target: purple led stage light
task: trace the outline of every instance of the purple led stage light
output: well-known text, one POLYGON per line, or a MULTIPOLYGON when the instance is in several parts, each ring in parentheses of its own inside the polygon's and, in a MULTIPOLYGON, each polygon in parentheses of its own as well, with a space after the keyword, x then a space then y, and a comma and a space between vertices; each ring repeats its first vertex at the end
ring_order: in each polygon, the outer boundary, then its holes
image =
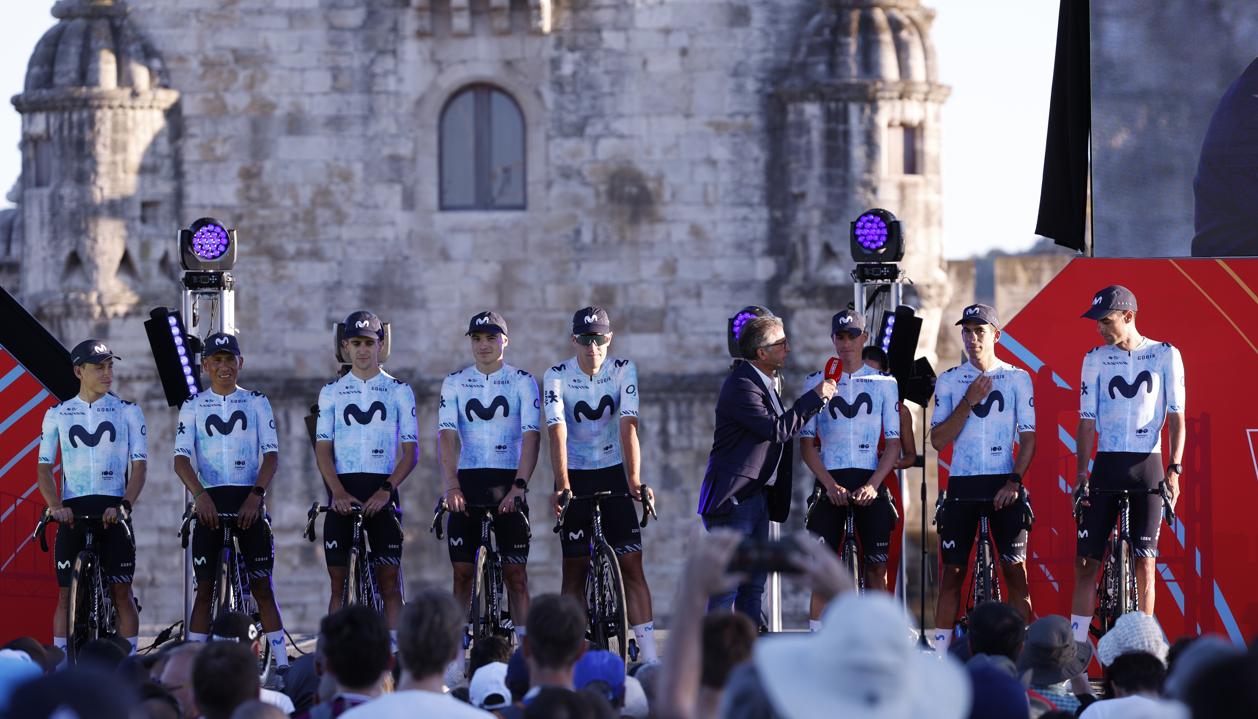
POLYGON ((876 251, 880 249, 887 243, 888 228, 884 219, 877 214, 869 213, 859 217, 856 222, 855 233, 858 241, 862 247, 869 251, 876 251))
POLYGON ((207 224, 196 231, 192 240, 192 250, 201 260, 210 261, 218 259, 227 251, 229 244, 228 232, 222 227, 214 224, 207 224))

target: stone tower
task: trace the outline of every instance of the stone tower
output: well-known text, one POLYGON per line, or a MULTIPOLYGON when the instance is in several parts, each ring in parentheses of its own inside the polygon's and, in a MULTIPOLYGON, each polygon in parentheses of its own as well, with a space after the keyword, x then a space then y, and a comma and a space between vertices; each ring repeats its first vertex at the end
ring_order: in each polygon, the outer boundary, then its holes
MULTIPOLYGON (((929 31, 935 13, 916 0, 824 0, 803 27, 786 73, 780 79, 775 95, 778 118, 779 174, 775 238, 786 245, 790 264, 780 295, 798 327, 828 327, 829 317, 853 298, 848 224, 867 208, 880 207, 893 211, 905 228, 908 249, 901 266, 914 284, 905 292, 905 301, 918 306, 925 317, 920 348, 926 356, 932 355, 939 326, 939 308, 947 301, 942 264, 942 210, 940 152, 941 108, 950 90, 938 82, 935 54, 929 31)), ((813 332, 795 345, 813 356, 831 351, 825 332, 813 332)))
POLYGON ((170 300, 176 263, 170 238, 177 224, 176 164, 168 114, 180 95, 164 86, 161 60, 128 20, 126 5, 120 0, 60 0, 51 11, 58 21, 40 40, 29 63, 23 92, 12 99, 22 118, 23 167, 15 198, 21 218, 13 218, 22 231, 19 288, 28 309, 62 338, 107 334, 138 350, 142 345, 125 341, 144 336, 137 323, 126 323, 131 330, 120 335, 112 326, 149 304, 170 300))

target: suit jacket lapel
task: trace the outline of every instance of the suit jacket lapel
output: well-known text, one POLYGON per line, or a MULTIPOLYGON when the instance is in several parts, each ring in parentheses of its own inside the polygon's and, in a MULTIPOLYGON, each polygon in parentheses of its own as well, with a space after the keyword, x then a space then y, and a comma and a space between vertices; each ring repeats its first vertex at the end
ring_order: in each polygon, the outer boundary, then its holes
MULTIPOLYGON (((753 380, 765 393, 765 399, 770 412, 774 416, 780 416, 775 408, 771 393, 776 395, 776 389, 771 386, 765 387, 764 378, 758 370, 749 362, 743 361, 746 366, 746 372, 753 380)), ((780 397, 778 397, 777 406, 782 406, 780 397)))

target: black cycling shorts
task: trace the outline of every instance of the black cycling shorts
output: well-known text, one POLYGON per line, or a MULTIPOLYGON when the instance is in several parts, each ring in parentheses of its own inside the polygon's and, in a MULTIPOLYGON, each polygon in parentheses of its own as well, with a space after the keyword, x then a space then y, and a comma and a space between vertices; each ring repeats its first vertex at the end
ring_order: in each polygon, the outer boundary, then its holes
MULTIPOLYGON (((871 504, 863 507, 854 505, 836 506, 828 498, 823 490, 808 514, 806 529, 818 535, 836 552, 840 551, 848 511, 854 511, 854 521, 857 537, 866 563, 885 564, 888 560, 888 552, 890 535, 895 523, 895 512, 889 491, 885 483, 879 487, 877 496, 871 504)), ((830 470, 830 476, 841 486, 851 491, 867 483, 874 470, 848 468, 830 470)))
MULTIPOLYGON (((248 580, 270 577, 274 566, 274 545, 268 517, 263 506, 261 516, 246 530, 239 529, 233 520, 230 525, 245 561, 248 580)), ((219 552, 224 543, 224 524, 215 529, 201 524, 194 519, 191 541, 194 577, 197 583, 214 581, 219 566, 219 552)), ((237 513, 245 500, 251 493, 251 486, 221 486, 206 489, 218 512, 237 513)))
MULTIPOLYGON (((363 526, 367 536, 370 561, 374 564, 399 565, 401 561, 403 540, 403 533, 400 522, 400 514, 392 508, 400 506, 396 490, 392 493, 393 505, 364 520, 363 526)), ((326 514, 323 529, 325 560, 328 567, 347 567, 353 532, 353 515, 343 515, 329 510, 326 514)), ((388 474, 362 473, 338 474, 340 481, 348 493, 361 504, 366 502, 388 478, 388 474)))
POLYGON ((1009 474, 950 476, 947 488, 947 499, 976 499, 991 500, 986 503, 950 501, 946 503, 939 529, 942 561, 944 565, 961 566, 968 564, 981 515, 987 514, 991 534, 1001 561, 1007 564, 1023 563, 1026 558, 1028 532, 1024 507, 1016 501, 998 512, 993 504, 996 493, 1013 476, 1009 474))
MULTIPOLYGON (((91 523, 91 529, 96 535, 103 579, 106 584, 131 584, 135 569, 135 543, 121 524, 111 525, 103 530, 103 537, 99 534, 102 530, 98 523, 91 523)), ((58 526, 54 549, 54 557, 58 586, 63 588, 70 587, 74 562, 79 552, 86 548, 86 533, 90 524, 76 520, 73 526, 64 524, 58 526)), ((63 505, 78 515, 98 517, 109 507, 120 507, 122 498, 102 495, 90 495, 64 500, 63 505)))
POLYGON ((447 525, 447 543, 451 562, 470 563, 474 561, 475 551, 480 542, 481 517, 486 510, 494 514, 491 524, 499 554, 504 564, 523 564, 527 562, 529 551, 528 527, 524 518, 528 516, 528 506, 524 505, 524 514, 513 512, 499 514, 489 507, 497 507, 510 490, 517 472, 509 469, 464 469, 458 471, 459 486, 468 504, 468 510, 463 513, 449 513, 447 525))
POLYGON ((573 502, 567 510, 561 530, 562 553, 564 558, 588 557, 591 551, 593 502, 581 499, 602 491, 611 491, 615 496, 603 498, 600 503, 604 538, 618 556, 642 551, 641 532, 633 499, 628 496, 628 483, 622 464, 593 470, 569 470, 569 481, 573 494, 573 502))
MULTIPOLYGON (((1156 489, 1165 476, 1160 453, 1097 452, 1089 482, 1090 489, 1134 489, 1143 490, 1156 489)), ((1103 556, 1108 538, 1115 529, 1122 499, 1118 495, 1094 495, 1089 498, 1090 506, 1083 508, 1077 532, 1077 556, 1101 560, 1103 556)), ((1139 557, 1157 557, 1157 545, 1162 519, 1162 499, 1158 494, 1142 497, 1136 496, 1131 498, 1129 531, 1135 555, 1139 557)))

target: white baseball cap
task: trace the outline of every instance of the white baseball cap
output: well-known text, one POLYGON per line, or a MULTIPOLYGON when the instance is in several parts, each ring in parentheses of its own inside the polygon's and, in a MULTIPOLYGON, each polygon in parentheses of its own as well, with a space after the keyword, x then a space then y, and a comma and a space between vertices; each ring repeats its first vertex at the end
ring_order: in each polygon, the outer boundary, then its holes
POLYGON ((500 662, 492 662, 477 669, 473 675, 468 687, 470 701, 474 706, 488 710, 504 708, 512 704, 512 695, 506 684, 507 664, 500 662))

